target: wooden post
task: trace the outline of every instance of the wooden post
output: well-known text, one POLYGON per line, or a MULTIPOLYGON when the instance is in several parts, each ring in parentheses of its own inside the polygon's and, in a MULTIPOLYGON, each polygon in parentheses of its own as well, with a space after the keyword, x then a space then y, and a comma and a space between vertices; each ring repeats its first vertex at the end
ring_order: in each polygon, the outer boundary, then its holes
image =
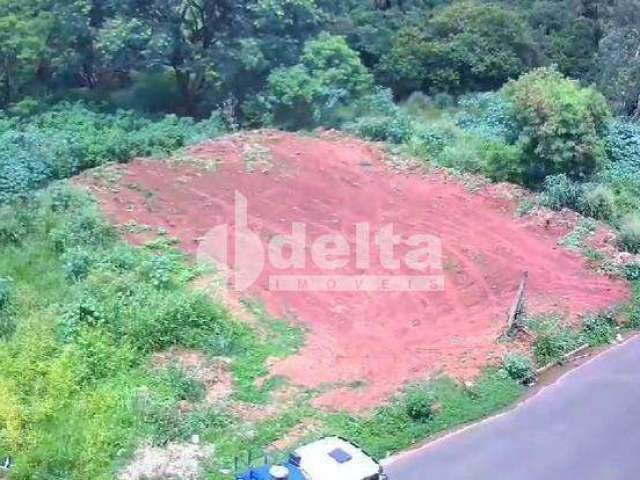
POLYGON ((522 276, 516 296, 508 314, 507 325, 507 335, 515 328, 521 327, 520 320, 524 311, 524 294, 528 278, 528 273, 526 270, 522 276))

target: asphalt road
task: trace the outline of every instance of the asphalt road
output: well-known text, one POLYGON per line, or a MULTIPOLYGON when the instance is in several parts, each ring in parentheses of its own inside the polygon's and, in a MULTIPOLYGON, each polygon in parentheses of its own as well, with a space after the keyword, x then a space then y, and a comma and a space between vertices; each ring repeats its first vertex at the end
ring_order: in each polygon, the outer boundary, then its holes
POLYGON ((640 337, 635 337, 593 359, 565 375, 511 411, 436 441, 420 449, 395 459, 386 468, 391 480, 640 480, 640 337))

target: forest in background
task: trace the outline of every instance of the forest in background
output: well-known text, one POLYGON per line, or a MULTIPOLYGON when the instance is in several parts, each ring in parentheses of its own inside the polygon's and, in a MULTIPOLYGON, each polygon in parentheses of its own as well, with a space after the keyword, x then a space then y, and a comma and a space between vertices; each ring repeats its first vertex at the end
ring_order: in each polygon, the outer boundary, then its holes
MULTIPOLYGON (((453 95, 498 89, 508 80, 536 67, 556 65, 560 73, 596 86, 606 95, 617 114, 637 115, 640 91, 639 34, 640 7, 637 0, 506 0, 501 2, 426 0, 144 0, 27 0, 20 2, 4 0, 0 3, 0 107, 24 114, 61 99, 80 99, 147 112, 164 112, 203 117, 222 105, 233 108, 238 120, 249 126, 263 123, 266 105, 281 94, 279 88, 302 88, 303 69, 328 67, 321 55, 331 49, 333 57, 354 52, 375 84, 390 88, 398 101, 415 92, 453 95), (324 37, 324 47, 305 52, 306 42, 324 37), (342 51, 337 44, 339 36, 347 42, 342 51)), ((329 91, 321 92, 336 104, 349 100, 342 84, 324 85, 329 91)), ((289 96, 311 93, 289 91, 289 96)))

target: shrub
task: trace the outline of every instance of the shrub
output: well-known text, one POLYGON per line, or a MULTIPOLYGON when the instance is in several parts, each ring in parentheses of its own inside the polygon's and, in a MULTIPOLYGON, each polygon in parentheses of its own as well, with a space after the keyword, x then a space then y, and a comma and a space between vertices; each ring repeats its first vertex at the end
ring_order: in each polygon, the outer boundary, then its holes
POLYGON ((62 255, 61 259, 63 263, 63 268, 65 276, 68 280, 77 281, 85 278, 88 274, 92 265, 94 264, 95 260, 93 255, 88 251, 83 248, 73 248, 62 255))
POLYGON ((30 222, 26 211, 21 204, 15 204, 12 206, 4 206, 0 205, 0 246, 13 245, 19 244, 26 236, 30 227, 30 222))
POLYGON ((582 331, 585 341, 591 346, 605 345, 611 343, 615 340, 617 323, 614 311, 606 311, 595 315, 588 316, 582 320, 582 331))
POLYGON ((581 204, 582 193, 582 189, 581 185, 571 180, 564 174, 559 174, 545 177, 543 189, 541 196, 541 201, 542 205, 555 210, 559 210, 563 208, 570 208, 578 211, 581 204))
POLYGON ((444 148, 453 143, 460 133, 459 129, 452 122, 443 122, 416 123, 413 129, 413 133, 407 143, 410 153, 419 156, 423 158, 433 160, 437 159, 444 149, 444 148))
POLYGON ((413 127, 407 114, 394 103, 391 90, 379 88, 373 93, 365 96, 356 102, 346 115, 344 111, 341 115, 357 119, 352 122, 346 121, 343 126, 344 130, 374 141, 386 141, 397 144, 405 142, 410 138, 413 131, 413 127))
POLYGON ((632 213, 623 218, 620 225, 618 235, 618 243, 620 247, 629 252, 634 253, 640 253, 640 214, 632 213))
POLYGON ((544 366, 552 362, 557 361, 565 354, 578 347, 582 342, 581 336, 569 326, 563 324, 560 318, 551 317, 549 318, 544 318, 529 320, 528 325, 535 334, 534 349, 534 353, 537 363, 544 366))
POLYGON ((412 419, 418 421, 425 421, 430 419, 433 414, 433 406, 435 399, 432 392, 423 387, 416 386, 411 388, 406 392, 404 400, 407 415, 412 419))
POLYGON ((620 166, 627 167, 628 172, 637 174, 640 167, 640 124, 637 122, 618 119, 608 123, 604 140, 605 149, 613 167, 620 166))
POLYGON ((471 134, 462 133, 458 135, 454 141, 446 145, 436 158, 439 165, 456 170, 460 172, 483 173, 484 161, 482 151, 486 142, 481 138, 471 134))
POLYGON ((433 104, 437 107, 443 110, 449 109, 455 106, 455 100, 454 96, 448 93, 444 92, 437 92, 433 97, 433 104))
POLYGON ((604 163, 605 157, 604 145, 602 140, 610 114, 606 101, 603 96, 592 88, 582 88, 575 82, 566 78, 555 69, 539 68, 523 75, 516 81, 509 82, 503 89, 503 93, 513 105, 512 111, 523 154, 521 158, 523 173, 523 182, 529 185, 539 185, 548 175, 565 174, 571 179, 585 179, 604 163))
POLYGON ((511 378, 525 385, 533 382, 536 375, 532 363, 530 359, 519 354, 512 353, 506 355, 503 359, 503 367, 509 376, 511 378))
POLYGON ((13 334, 15 327, 15 322, 10 308, 14 292, 13 282, 8 278, 0 276, 0 340, 8 337, 13 334))
POLYGON ((80 212, 76 215, 67 217, 51 230, 50 235, 54 246, 58 252, 62 253, 71 247, 97 247, 114 241, 116 237, 115 229, 98 213, 95 207, 80 212))
POLYGON ((483 163, 483 173, 495 181, 504 181, 517 182, 521 179, 522 175, 519 165, 519 160, 521 153, 519 146, 515 145, 511 145, 499 140, 491 140, 489 139, 484 142, 480 151, 480 155, 483 163))
POLYGON ((454 139, 446 143, 435 156, 437 163, 443 166, 462 172, 469 172, 482 174, 498 181, 513 181, 519 178, 517 161, 519 154, 518 146, 507 144, 499 139, 488 138, 471 133, 463 133, 456 133, 454 139))
POLYGON ((167 154, 183 146, 223 133, 226 129, 225 123, 220 115, 215 111, 208 120, 197 122, 190 118, 180 118, 170 114, 154 122, 129 111, 120 111, 110 114, 95 111, 80 103, 61 103, 44 112, 32 117, 17 119, 7 125, 7 129, 0 131, 0 141, 4 147, 0 155, 0 203, 27 196, 34 190, 56 179, 66 178, 88 168, 110 162, 124 162, 135 156, 146 155, 167 154))
POLYGON ((584 184, 581 189, 582 193, 579 204, 579 211, 584 215, 600 220, 608 221, 612 219, 616 212, 614 192, 607 186, 602 184, 584 184))

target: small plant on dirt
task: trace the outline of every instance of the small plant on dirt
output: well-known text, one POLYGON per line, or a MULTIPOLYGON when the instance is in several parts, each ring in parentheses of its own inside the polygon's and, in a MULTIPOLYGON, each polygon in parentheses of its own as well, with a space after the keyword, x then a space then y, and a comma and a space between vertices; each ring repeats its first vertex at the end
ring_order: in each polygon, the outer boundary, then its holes
POLYGON ((408 390, 404 399, 405 407, 407 415, 412 419, 418 421, 426 421, 430 419, 434 412, 434 408, 435 398, 433 392, 432 392, 424 387, 413 387, 408 390))
POLYGON ((532 201, 528 199, 523 199, 519 204, 516 210, 515 215, 517 217, 523 217, 533 212, 536 208, 536 204, 532 201))
POLYGON ((518 353, 509 353, 503 359, 503 367, 509 376, 511 378, 525 385, 531 384, 535 379, 535 372, 531 360, 518 353))
POLYGON ((573 230, 559 241, 558 243, 566 248, 576 251, 581 251, 584 247, 586 239, 595 231, 596 225, 595 220, 588 218, 581 219, 573 230))
POLYGON ((582 328, 582 332, 585 342, 592 346, 605 345, 614 342, 616 335, 617 322, 615 312, 608 310, 594 315, 590 315, 583 319, 582 328))

